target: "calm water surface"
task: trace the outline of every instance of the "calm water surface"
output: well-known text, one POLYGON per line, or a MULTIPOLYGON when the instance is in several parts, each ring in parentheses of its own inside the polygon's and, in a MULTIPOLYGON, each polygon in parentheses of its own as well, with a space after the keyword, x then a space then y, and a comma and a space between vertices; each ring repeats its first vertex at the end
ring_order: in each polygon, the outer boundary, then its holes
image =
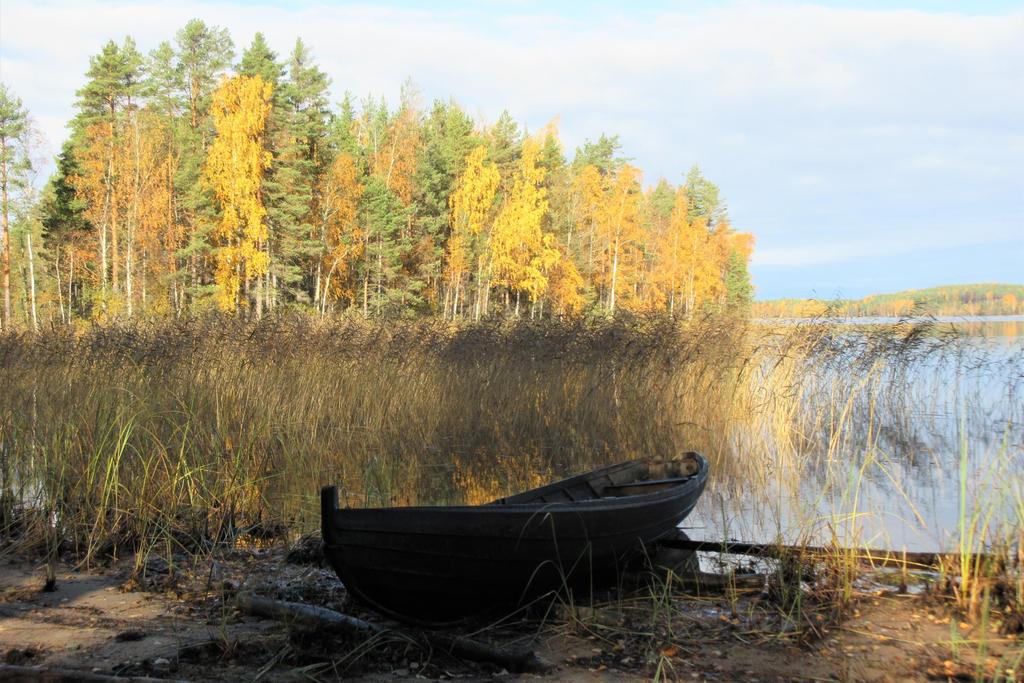
MULTIPOLYGON (((780 452, 761 483, 730 475, 727 467, 718 467, 696 511, 684 524, 690 537, 715 540, 726 538, 755 542, 796 541, 856 543, 877 547, 926 551, 955 549, 963 525, 1013 531, 1024 519, 1024 316, 989 319, 953 319, 936 321, 937 326, 955 326, 961 335, 956 342, 902 368, 886 370, 879 381, 891 389, 875 402, 856 407, 863 412, 859 428, 842 432, 830 455, 823 447, 795 457, 780 452)), ((851 325, 893 324, 888 319, 848 320, 851 325)))

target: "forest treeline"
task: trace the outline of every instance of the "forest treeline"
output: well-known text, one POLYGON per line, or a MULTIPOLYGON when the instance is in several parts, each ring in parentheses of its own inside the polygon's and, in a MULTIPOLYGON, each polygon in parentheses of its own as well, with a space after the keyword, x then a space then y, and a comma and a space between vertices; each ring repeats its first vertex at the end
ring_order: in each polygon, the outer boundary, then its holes
POLYGON ((809 299, 781 299, 755 302, 752 307, 752 315, 762 318, 789 317, 816 317, 826 315, 836 315, 844 317, 902 317, 912 315, 1024 315, 1024 285, 987 283, 978 284, 950 285, 892 293, 871 295, 857 300, 838 300, 829 302, 809 299))
POLYGON ((707 310, 747 311, 753 294, 747 268, 753 236, 732 230, 719 189, 694 166, 679 186, 663 180, 645 188, 640 171, 621 155, 617 135, 586 142, 569 159, 553 123, 528 133, 506 112, 491 124, 477 123, 451 100, 424 106, 410 83, 394 107, 373 96, 359 101, 347 93, 336 107, 329 104, 329 82, 300 38, 287 58, 278 57, 259 33, 238 58, 227 30, 193 20, 146 56, 129 39, 108 42, 90 61, 68 138, 55 160, 55 173, 38 192, 33 177, 31 119, 14 92, 0 90, 0 141, 2 153, 5 326, 196 313, 215 308, 256 317, 276 309, 353 310, 368 316, 425 315, 478 319, 489 315, 570 316, 630 310, 663 310, 684 316, 707 310))

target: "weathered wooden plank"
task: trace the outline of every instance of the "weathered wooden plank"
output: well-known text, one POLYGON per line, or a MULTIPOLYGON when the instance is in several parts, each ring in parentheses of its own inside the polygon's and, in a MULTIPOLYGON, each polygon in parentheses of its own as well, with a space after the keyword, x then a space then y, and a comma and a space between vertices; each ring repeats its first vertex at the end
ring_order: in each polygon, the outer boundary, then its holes
MULTIPOLYGON (((729 542, 692 540, 685 538, 678 537, 659 540, 658 544, 664 547, 683 550, 709 552, 778 558, 804 555, 819 558, 834 557, 841 553, 846 554, 858 561, 876 566, 899 567, 906 565, 911 567, 934 568, 945 562, 958 562, 961 558, 959 553, 908 552, 884 549, 807 546, 776 544, 762 544, 728 541, 729 542)), ((970 562, 985 562, 994 558, 984 554, 967 555, 970 562)))

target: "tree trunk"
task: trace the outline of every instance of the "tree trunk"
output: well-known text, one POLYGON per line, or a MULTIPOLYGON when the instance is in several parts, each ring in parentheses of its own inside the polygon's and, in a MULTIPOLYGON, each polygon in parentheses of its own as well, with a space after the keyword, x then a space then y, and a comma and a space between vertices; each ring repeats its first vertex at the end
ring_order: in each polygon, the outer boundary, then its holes
POLYGON ((483 258, 481 255, 478 259, 478 267, 476 287, 476 295, 474 316, 477 323, 480 319, 481 313, 486 311, 486 296, 484 288, 484 277, 483 258))
POLYGON ((264 300, 264 290, 269 289, 268 285, 265 281, 265 276, 256 278, 256 291, 255 295, 256 303, 256 316, 257 320, 262 319, 264 300))
POLYGON ((74 252, 73 247, 69 247, 70 252, 69 257, 70 262, 69 267, 68 294, 68 322, 71 323, 73 312, 73 286, 74 264, 74 252))
POLYGON ((55 270, 60 316, 63 325, 67 322, 64 311, 64 301, 60 269, 60 256, 61 250, 58 245, 55 256, 55 270))
MULTIPOLYGON (((8 163, 4 160, 0 165, 0 191, 2 191, 2 232, 3 262, 2 266, 3 276, 3 315, 0 328, 9 329, 11 322, 10 271, 10 236, 9 213, 8 176, 8 163)), ((6 139, 0 146, 0 159, 6 159, 7 153, 6 139)))
POLYGON ((139 124, 137 115, 132 115, 132 129, 134 144, 134 178, 130 219, 128 225, 128 241, 126 253, 126 284, 128 316, 132 317, 134 313, 134 279, 135 241, 139 220, 139 204, 142 186, 141 151, 141 144, 139 124))
POLYGON ((612 266, 611 283, 609 298, 609 308, 612 314, 615 310, 616 300, 615 302, 617 283, 617 270, 619 246, 619 239, 617 233, 616 235, 614 245, 612 266))
MULTIPOLYGON (((193 292, 196 291, 198 276, 198 268, 196 252, 193 250, 189 257, 189 281, 193 292)), ((190 241, 195 238, 190 236, 190 241)), ((185 294, 183 291, 183 298, 185 294)), ((193 296, 193 302, 194 300, 194 294, 193 296)))
POLYGON ((489 279, 489 276, 485 278, 483 286, 483 304, 481 312, 483 316, 487 315, 489 311, 489 302, 491 290, 489 279))
POLYGON ((319 303, 321 299, 321 282, 322 260, 322 255, 321 255, 316 267, 314 281, 314 290, 312 299, 315 303, 319 303))
POLYGON ((266 302, 266 308, 268 312, 273 308, 276 301, 276 278, 272 278, 270 270, 271 256, 270 244, 268 239, 265 248, 267 259, 267 271, 264 277, 266 281, 266 288, 265 292, 266 302))
POLYGON ((363 280, 363 304, 362 308, 364 317, 368 317, 368 296, 369 274, 365 273, 363 280))
POLYGON ((129 318, 133 316, 134 311, 133 304, 133 296, 132 253, 133 231, 129 230, 128 248, 125 260, 125 286, 127 309, 127 313, 129 318))
POLYGON ((320 307, 321 317, 325 316, 330 288, 330 282, 333 276, 333 274, 338 265, 339 261, 336 257, 332 263, 331 267, 324 280, 321 295, 320 307))
POLYGON ((36 303, 36 289, 34 267, 34 255, 32 245, 32 240, 31 231, 26 232, 27 253, 29 272, 29 284, 30 302, 31 320, 33 331, 38 331, 38 321, 36 303))
POLYGON ((116 201, 112 185, 113 183, 113 159, 110 160, 111 187, 108 191, 110 194, 110 228, 111 234, 110 238, 111 256, 111 280, 113 288, 113 292, 117 293, 120 288, 119 277, 120 273, 119 262, 119 244, 118 217, 116 201))
POLYGON ((381 314, 381 304, 383 288, 383 237, 382 234, 378 246, 378 266, 377 271, 376 296, 377 300, 376 307, 377 308, 376 312, 378 316, 381 314))

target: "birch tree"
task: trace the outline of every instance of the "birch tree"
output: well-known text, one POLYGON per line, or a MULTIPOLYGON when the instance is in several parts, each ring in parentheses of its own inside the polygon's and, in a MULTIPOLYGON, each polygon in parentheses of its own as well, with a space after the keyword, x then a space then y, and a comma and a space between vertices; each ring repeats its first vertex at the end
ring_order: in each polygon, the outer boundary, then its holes
MULTIPOLYGON (((221 219, 215 230, 217 302, 222 311, 237 311, 242 293, 247 294, 251 283, 267 272, 268 258, 263 246, 267 239, 266 214, 260 191, 264 171, 269 167, 271 156, 262 143, 264 130, 271 107, 272 87, 258 76, 237 76, 223 82, 214 93, 211 108, 217 135, 211 147, 203 171, 203 179, 211 188, 221 208, 221 219)), ((263 296, 258 292, 253 292, 257 317, 262 315, 263 296)))

